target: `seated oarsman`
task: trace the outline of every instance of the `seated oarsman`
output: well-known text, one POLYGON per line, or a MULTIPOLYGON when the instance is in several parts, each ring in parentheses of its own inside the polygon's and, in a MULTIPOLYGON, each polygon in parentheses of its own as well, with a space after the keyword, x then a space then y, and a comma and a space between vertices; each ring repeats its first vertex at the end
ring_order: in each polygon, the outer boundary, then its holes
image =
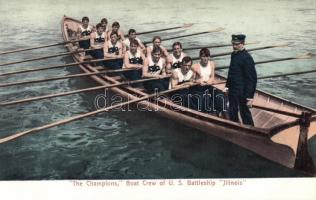
POLYGON ((175 42, 174 44, 173 42, 172 48, 173 52, 172 53, 169 57, 170 57, 172 61, 171 64, 171 69, 173 70, 181 67, 181 63, 184 56, 185 58, 186 54, 183 52, 182 45, 180 42, 175 42))
MULTIPOLYGON (((79 37, 77 38, 83 41, 79 41, 79 48, 87 49, 90 48, 90 35, 93 31, 93 26, 89 25, 89 18, 85 16, 85 17, 82 18, 82 24, 78 27, 77 34, 79 37)), ((86 54, 89 54, 87 51, 86 54)))
POLYGON ((147 59, 139 48, 139 44, 137 40, 131 40, 130 42, 130 46, 129 50, 125 53, 124 58, 124 67, 127 68, 133 68, 136 70, 128 71, 124 72, 124 75, 127 79, 132 80, 136 80, 141 79, 142 75, 142 71, 141 70, 143 66, 147 64, 147 59))
POLYGON ((169 88, 171 89, 175 88, 180 87, 184 84, 192 84, 195 79, 195 75, 193 71, 191 69, 192 65, 192 61, 191 57, 187 56, 185 56, 179 64, 179 67, 173 70, 172 71, 172 75, 170 79, 170 83, 169 88))
MULTIPOLYGON (((170 79, 169 88, 170 89, 181 87, 185 85, 190 85, 195 83, 195 74, 191 69, 193 63, 191 57, 187 56, 184 56, 182 60, 180 64, 179 63, 180 68, 175 68, 177 69, 172 70, 172 75, 170 79)), ((182 106, 190 108, 191 107, 193 107, 188 104, 191 102, 190 97, 190 88, 185 88, 174 92, 169 95, 172 100, 175 103, 182 106)))
POLYGON ((104 57, 104 50, 105 42, 107 41, 106 34, 104 31, 104 29, 101 23, 98 23, 96 26, 97 31, 92 33, 91 32, 90 39, 91 48, 96 49, 92 51, 91 50, 90 54, 93 58, 98 59, 103 59, 104 57))
POLYGON ((128 38, 126 38, 123 42, 124 46, 125 44, 126 51, 128 51, 130 47, 130 43, 132 40, 136 40, 138 43, 138 47, 143 51, 145 50, 145 46, 144 45, 139 38, 136 37, 136 30, 134 29, 129 29, 128 34, 128 38))
POLYGON ((165 58, 167 62, 171 62, 171 58, 169 58, 169 55, 167 49, 161 45, 161 38, 159 36, 155 36, 152 41, 152 45, 148 46, 146 49, 146 54, 147 58, 151 57, 153 49, 156 48, 160 48, 161 50, 161 56, 165 58))
POLYGON ((163 79, 166 75, 166 68, 169 63, 163 58, 161 57, 162 53, 162 51, 160 47, 154 47, 152 51, 151 52, 151 56, 147 57, 148 61, 146 65, 143 66, 142 75, 143 78, 161 78, 161 79, 149 81, 144 82, 144 86, 146 90, 150 93, 152 93, 156 91, 159 92, 168 89, 169 81, 168 79, 163 79))
POLYGON ((218 113, 222 111, 225 104, 224 95, 221 91, 216 89, 211 85, 214 83, 215 75, 215 68, 216 66, 214 61, 210 59, 210 51, 206 48, 202 48, 199 53, 200 61, 192 66, 192 71, 196 74, 195 81, 201 85, 196 86, 191 89, 191 100, 190 105, 194 109, 200 111, 209 113, 210 112, 214 112, 218 113))
POLYGON ((108 25, 108 20, 106 18, 102 18, 100 22, 103 28, 105 33, 107 34, 108 30, 109 32, 108 25))
POLYGON ((104 50, 105 58, 116 58, 111 60, 106 60, 104 63, 105 67, 109 69, 121 69, 123 64, 123 56, 122 52, 123 46, 121 42, 119 41, 118 40, 118 36, 117 32, 112 32, 110 35, 110 40, 105 43, 104 50))
POLYGON ((109 39, 112 32, 116 32, 118 36, 118 40, 123 41, 125 40, 124 33, 120 30, 120 26, 119 22, 113 22, 112 25, 112 29, 108 31, 107 36, 109 39))

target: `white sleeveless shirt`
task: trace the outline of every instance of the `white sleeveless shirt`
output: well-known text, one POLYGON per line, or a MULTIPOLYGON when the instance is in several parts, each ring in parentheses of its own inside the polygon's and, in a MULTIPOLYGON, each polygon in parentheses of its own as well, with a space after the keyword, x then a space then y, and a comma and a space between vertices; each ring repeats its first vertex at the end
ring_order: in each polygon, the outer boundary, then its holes
POLYGON ((164 59, 162 58, 161 57, 157 63, 155 63, 153 62, 152 57, 149 57, 148 60, 149 61, 148 66, 148 73, 149 73, 153 75, 160 75, 162 70, 164 66, 164 59))
POLYGON ((190 70, 185 74, 182 73, 181 68, 176 68, 178 69, 174 69, 174 72, 177 74, 178 78, 178 82, 181 83, 187 81, 188 81, 192 78, 193 74, 192 70, 190 70))
POLYGON ((172 69, 180 68, 180 63, 181 63, 184 56, 184 54, 182 51, 181 54, 179 58, 177 58, 172 54, 170 54, 170 56, 172 59, 172 69))
POLYGON ((200 72, 200 78, 203 80, 201 81, 207 82, 210 78, 212 71, 212 66, 210 60, 207 65, 208 66, 201 66, 200 62, 199 64, 200 72))

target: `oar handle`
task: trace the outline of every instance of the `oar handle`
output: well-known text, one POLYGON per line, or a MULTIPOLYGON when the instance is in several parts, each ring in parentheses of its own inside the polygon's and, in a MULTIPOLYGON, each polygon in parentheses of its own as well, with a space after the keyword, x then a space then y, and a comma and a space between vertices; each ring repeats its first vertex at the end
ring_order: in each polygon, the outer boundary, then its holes
POLYGON ((192 85, 188 85, 181 87, 168 90, 161 92, 148 95, 139 98, 139 97, 132 96, 132 100, 122 103, 117 104, 106 108, 100 109, 90 112, 75 116, 62 120, 48 124, 38 127, 37 127, 8 136, 4 137, 0 139, 0 144, 6 142, 11 141, 20 137, 33 133, 50 128, 58 126, 64 124, 87 117, 95 115, 99 113, 106 112, 107 112, 116 108, 128 105, 128 104, 132 104, 150 99, 150 98, 157 97, 161 95, 170 93, 179 90, 191 87, 198 84, 194 84, 192 85))

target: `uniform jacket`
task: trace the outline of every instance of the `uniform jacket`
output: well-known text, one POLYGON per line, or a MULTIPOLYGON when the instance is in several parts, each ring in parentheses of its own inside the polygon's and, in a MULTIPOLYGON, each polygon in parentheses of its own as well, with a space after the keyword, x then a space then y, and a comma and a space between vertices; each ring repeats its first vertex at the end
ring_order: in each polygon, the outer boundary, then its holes
POLYGON ((226 86, 229 90, 229 94, 232 95, 236 95, 245 98, 253 98, 256 89, 257 79, 257 75, 254 61, 251 55, 245 50, 246 49, 236 52, 231 53, 231 59, 226 86))

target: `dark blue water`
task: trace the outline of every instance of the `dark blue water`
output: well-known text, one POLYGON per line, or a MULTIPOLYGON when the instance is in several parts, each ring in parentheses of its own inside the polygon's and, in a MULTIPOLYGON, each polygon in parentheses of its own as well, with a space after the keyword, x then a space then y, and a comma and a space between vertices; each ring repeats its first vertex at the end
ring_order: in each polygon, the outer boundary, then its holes
MULTIPOLYGON (((213 178, 236 177, 293 177, 305 175, 278 165, 232 144, 161 117, 151 112, 111 112, 88 118, 26 136, 0 146, 0 180, 93 179, 167 178, 213 178)), ((139 31, 150 30, 193 22, 195 26, 185 31, 171 31, 159 34, 164 37, 208 30, 215 27, 225 27, 224 32, 180 39, 184 46, 215 43, 229 43, 231 33, 246 33, 248 41, 259 41, 262 43, 247 48, 275 44, 291 43, 289 47, 252 52, 253 57, 257 61, 282 57, 297 56, 307 52, 316 53, 316 2, 307 0, 298 2, 269 0, 253 3, 246 1, 203 1, 198 4, 192 1, 175 1, 172 5, 165 0, 153 3, 137 0, 132 2, 114 1, 81 1, 71 2, 57 1, 53 4, 48 1, 34 1, 26 3, 18 1, 9 1, 0 0, 0 52, 7 50, 42 45, 61 41, 60 20, 64 14, 80 19, 87 14, 94 23, 107 16, 111 23, 117 19, 125 31, 132 27, 139 31), (146 8, 139 12, 140 4, 146 8), (245 5, 236 9, 241 4, 245 5)), ((96 109, 93 103, 95 97, 104 91, 79 94, 0 108, 0 137, 96 109)), ((258 88, 310 107, 316 108, 315 91, 316 78, 315 73, 284 78, 260 80, 258 88)), ((28 85, 0 88, 0 101, 14 100, 34 96, 96 86, 94 82, 87 78, 76 78, 28 85)), ((309 59, 257 65, 258 76, 263 75, 315 69, 315 59, 309 59)), ((71 74, 80 72, 78 68, 72 67, 12 76, 0 77, 0 83, 71 74)), ((65 48, 60 46, 1 56, 0 63, 65 52, 65 48)), ((67 56, 1 67, 0 73, 21 69, 63 64, 72 62, 71 58, 67 56)), ((316 142, 314 138, 310 143, 310 151, 315 161, 316 155, 316 142)), ((218 65, 227 65, 230 61, 228 56, 215 59, 218 65)), ((230 51, 230 47, 210 50, 214 53, 230 51)), ((145 41, 151 40, 152 34, 140 36, 145 41)), ((173 41, 168 41, 163 44, 169 48, 173 41)), ((197 56, 197 51, 189 51, 190 55, 197 56)))

